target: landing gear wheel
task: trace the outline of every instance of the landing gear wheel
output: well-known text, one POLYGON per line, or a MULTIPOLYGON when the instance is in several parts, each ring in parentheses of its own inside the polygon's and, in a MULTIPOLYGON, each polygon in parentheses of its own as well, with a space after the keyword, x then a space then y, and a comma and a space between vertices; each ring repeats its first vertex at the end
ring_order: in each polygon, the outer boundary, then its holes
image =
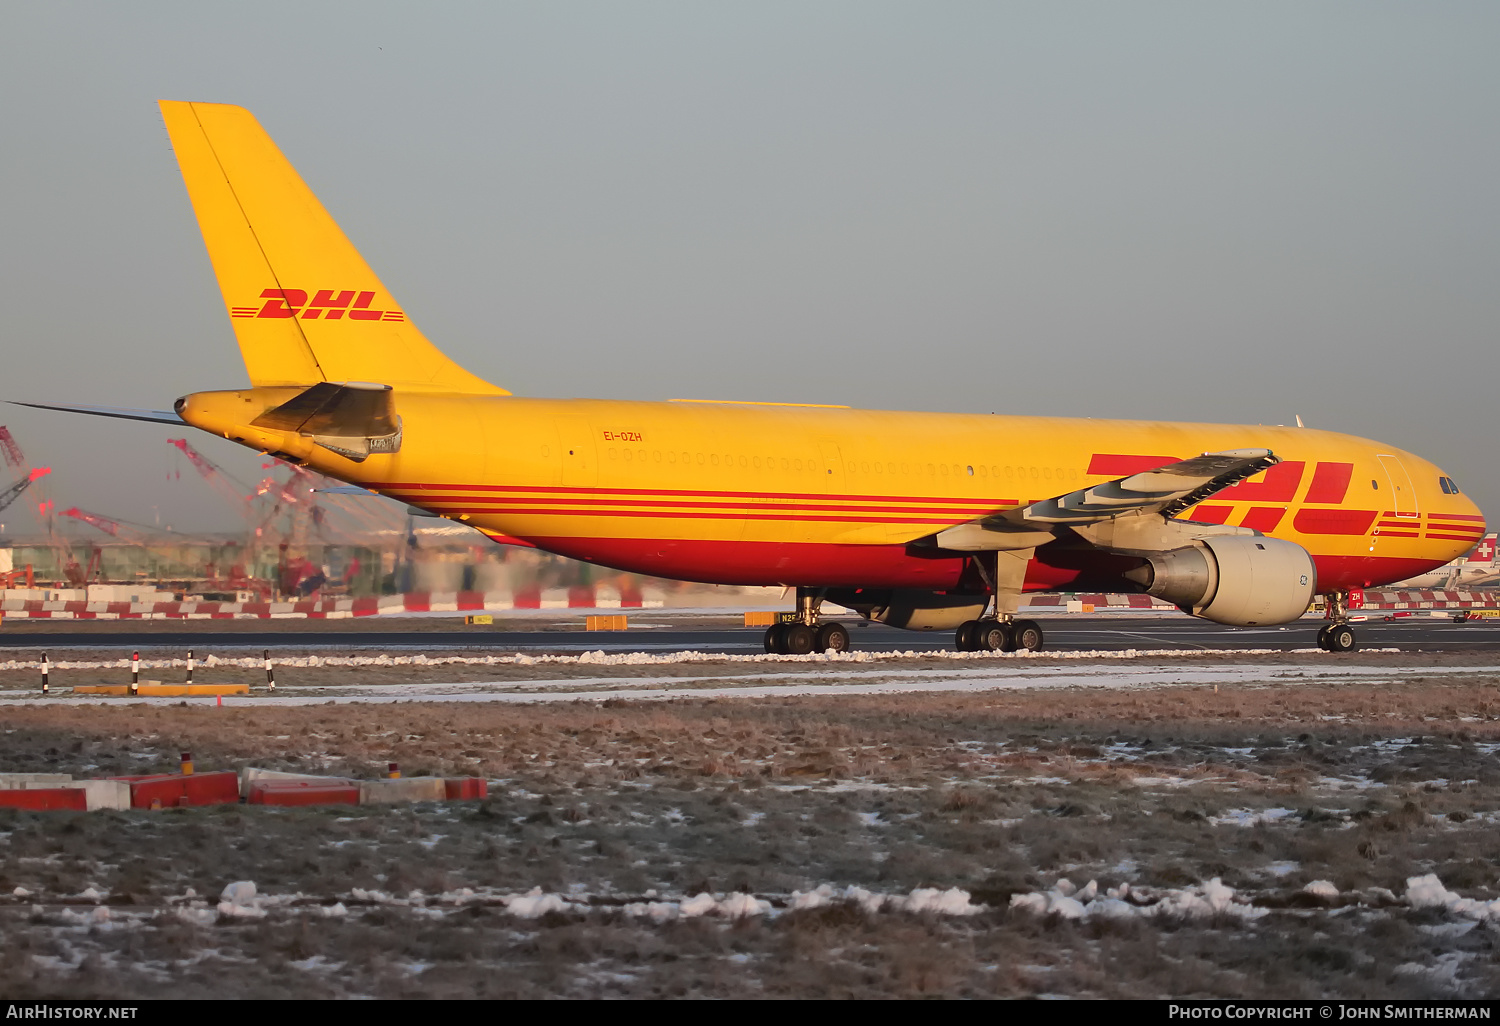
POLYGON ((957 650, 963 652, 976 651, 975 633, 980 626, 980 621, 971 620, 963 623, 957 628, 955 639, 957 650))
POLYGON ((767 629, 764 636, 764 648, 766 653, 779 654, 784 654, 784 642, 785 624, 775 624, 767 629))
POLYGON ((976 643, 975 650, 980 651, 1007 651, 1011 643, 1011 632, 1008 625, 994 620, 980 622, 972 635, 976 643))
POLYGON ((1328 640, 1328 634, 1332 626, 1326 624, 1318 630, 1316 642, 1319 648, 1324 651, 1329 651, 1328 640))
POLYGON ((1043 647, 1044 637, 1042 629, 1035 621, 1025 620, 1016 620, 1011 625, 1010 631, 1015 649, 1024 649, 1030 651, 1038 651, 1043 647))
POLYGON ((850 650, 851 645, 849 633, 845 627, 838 623, 825 623, 818 628, 815 635, 814 650, 821 652, 846 652, 850 650))
POLYGON ((784 654, 802 655, 812 652, 816 640, 813 628, 809 627, 805 624, 798 623, 785 626, 785 632, 782 636, 784 654))
POLYGON ((1346 624, 1337 624, 1328 628, 1325 640, 1327 650, 1334 653, 1351 652, 1355 651, 1357 647, 1357 641, 1354 630, 1346 624))

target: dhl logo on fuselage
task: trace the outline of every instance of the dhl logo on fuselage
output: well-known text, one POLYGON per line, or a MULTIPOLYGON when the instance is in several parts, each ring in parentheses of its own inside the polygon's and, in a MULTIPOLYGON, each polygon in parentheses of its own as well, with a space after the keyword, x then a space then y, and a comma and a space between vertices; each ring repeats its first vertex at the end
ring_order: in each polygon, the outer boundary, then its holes
POLYGON ((262 306, 231 306, 231 317, 239 318, 291 319, 289 318, 336 320, 344 318, 357 321, 404 321, 404 314, 398 309, 369 309, 376 293, 372 291, 342 290, 325 289, 316 291, 310 301, 306 290, 269 288, 262 292, 260 298, 266 301, 262 306))

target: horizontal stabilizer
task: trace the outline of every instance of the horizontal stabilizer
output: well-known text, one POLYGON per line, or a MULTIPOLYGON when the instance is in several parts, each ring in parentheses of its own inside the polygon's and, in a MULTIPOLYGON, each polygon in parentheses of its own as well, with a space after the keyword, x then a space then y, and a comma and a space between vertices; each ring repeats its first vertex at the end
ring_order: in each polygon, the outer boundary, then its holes
POLYGON ((18 401, 8 401, 13 405, 106 417, 176 425, 180 426, 185 422, 175 411, 160 411, 71 404, 47 404, 18 401))
POLYGON ((396 453, 401 446, 401 422, 396 413, 391 386, 377 384, 320 382, 304 390, 285 402, 259 415, 250 423, 255 427, 294 432, 311 437, 314 442, 355 462, 361 462, 372 453, 396 453))

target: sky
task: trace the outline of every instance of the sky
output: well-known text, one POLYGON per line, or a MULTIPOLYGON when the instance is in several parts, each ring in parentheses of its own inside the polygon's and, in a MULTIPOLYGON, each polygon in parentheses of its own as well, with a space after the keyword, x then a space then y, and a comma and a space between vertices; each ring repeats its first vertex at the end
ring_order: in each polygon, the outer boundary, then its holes
MULTIPOLYGON (((724 398, 954 411, 1310 425, 1379 439, 1441 464, 1493 516, 1500 508, 1492 451, 1500 261, 1500 5, 1485 3, 832 2, 384 3, 2 3, 0 7, 0 397, 167 409, 181 393, 244 385, 245 371, 154 101, 160 98, 231 102, 251 108, 426 335, 464 366, 520 395, 643 399, 724 398)), ((184 530, 229 530, 239 523, 230 505, 194 476, 158 427, 0 407, 57 502, 184 530)), ((245 481, 261 475, 258 455, 193 431, 193 444, 245 481)), ((22 501, 0 516, 9 532, 32 529, 22 501)))

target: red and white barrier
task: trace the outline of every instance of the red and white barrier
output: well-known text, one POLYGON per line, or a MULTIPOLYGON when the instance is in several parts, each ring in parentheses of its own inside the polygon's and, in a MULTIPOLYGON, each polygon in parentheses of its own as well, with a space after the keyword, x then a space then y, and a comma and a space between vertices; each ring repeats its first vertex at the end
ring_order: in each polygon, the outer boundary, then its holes
POLYGON ((435 612, 484 612, 538 609, 662 608, 662 601, 593 588, 576 587, 565 589, 513 592, 415 592, 398 595, 363 598, 314 599, 286 602, 163 601, 150 603, 69 601, 7 598, 0 601, 0 611, 5 617, 65 619, 210 619, 341 618, 435 612))
POLYGON ((1488 609, 1500 608, 1500 590, 1423 590, 1379 591, 1365 591, 1360 608, 1366 610, 1433 610, 1488 609))
MULTIPOLYGON (((554 609, 661 609, 663 600, 619 593, 611 588, 574 587, 566 589, 474 592, 419 592, 367 598, 314 599, 286 602, 218 602, 187 600, 144 603, 0 598, 0 613, 9 618, 88 619, 253 619, 306 618, 337 619, 382 615, 396 616, 432 612, 475 613, 554 609)), ((1404 590, 1364 592, 1363 610, 1464 609, 1500 609, 1500 590, 1404 590)), ((1096 612, 1124 610, 1174 611, 1171 604, 1144 594, 1033 593, 1022 597, 1024 607, 1035 610, 1066 609, 1071 601, 1093 606, 1096 612)))

